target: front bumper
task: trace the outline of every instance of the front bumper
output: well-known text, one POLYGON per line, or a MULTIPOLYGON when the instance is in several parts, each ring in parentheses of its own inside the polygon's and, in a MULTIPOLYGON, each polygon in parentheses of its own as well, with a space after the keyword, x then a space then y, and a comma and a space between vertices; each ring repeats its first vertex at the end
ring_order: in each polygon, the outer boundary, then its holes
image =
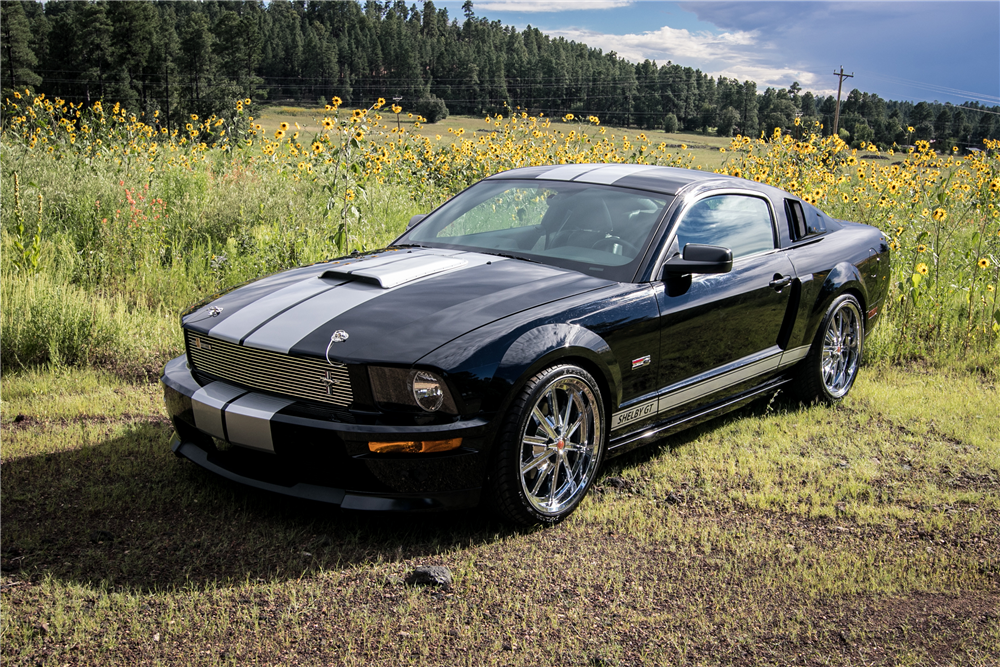
POLYGON ((421 426, 384 425, 368 414, 362 423, 354 423, 350 413, 327 411, 295 400, 249 391, 221 381, 200 385, 181 356, 166 363, 162 379, 166 406, 176 431, 171 448, 177 454, 227 479, 266 491, 338 505, 346 509, 404 511, 456 509, 478 505, 490 443, 489 422, 479 419, 461 420, 445 425, 421 426), (369 450, 370 441, 441 440, 462 437, 462 447, 449 452, 417 454, 376 454, 369 450))

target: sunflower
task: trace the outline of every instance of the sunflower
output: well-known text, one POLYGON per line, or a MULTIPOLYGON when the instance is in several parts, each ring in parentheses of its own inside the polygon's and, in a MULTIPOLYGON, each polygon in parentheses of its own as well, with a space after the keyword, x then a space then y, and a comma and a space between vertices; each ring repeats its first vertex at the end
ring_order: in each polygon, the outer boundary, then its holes
POLYGON ((987 257, 983 257, 978 260, 977 265, 980 269, 987 269, 990 265, 989 259, 987 257))
POLYGON ((936 208, 933 212, 932 216, 933 220, 938 221, 942 221, 946 219, 947 215, 947 211, 942 208, 936 208))
POLYGON ((922 275, 927 275, 929 271, 928 266, 924 263, 918 263, 915 268, 916 272, 922 275))
POLYGON ((925 244, 919 244, 916 249, 918 253, 924 253, 927 249, 925 244))
POLYGON ((314 154, 319 154, 323 152, 323 145, 319 142, 314 142, 311 147, 314 154))

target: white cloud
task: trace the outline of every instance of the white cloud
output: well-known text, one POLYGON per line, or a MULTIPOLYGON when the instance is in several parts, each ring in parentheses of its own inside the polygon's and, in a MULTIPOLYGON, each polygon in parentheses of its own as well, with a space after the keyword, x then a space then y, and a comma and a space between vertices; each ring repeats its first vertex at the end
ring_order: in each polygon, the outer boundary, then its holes
POLYGON ((548 34, 584 43, 593 48, 600 48, 605 51, 615 50, 620 56, 633 61, 641 61, 645 59, 683 61, 695 59, 710 60, 743 57, 742 48, 757 46, 756 32, 728 32, 717 34, 707 32, 695 32, 665 26, 657 30, 636 34, 616 35, 581 29, 547 30, 548 34))
POLYGON ((542 2, 538 0, 490 0, 475 3, 474 8, 479 11, 552 13, 579 10, 592 10, 613 9, 632 5, 636 0, 546 0, 542 2))
POLYGON ((635 34, 616 35, 581 29, 546 30, 546 34, 584 43, 593 48, 600 48, 605 52, 614 51, 621 57, 633 62, 641 62, 646 59, 655 60, 660 66, 669 61, 697 69, 713 76, 723 76, 741 81, 750 80, 756 82, 760 92, 769 87, 786 89, 795 80, 804 88, 824 97, 830 92, 812 87, 821 83, 814 72, 791 66, 778 66, 768 63, 764 54, 775 50, 770 43, 761 40, 758 31, 733 31, 718 33, 706 31, 691 31, 664 26, 656 30, 635 34))

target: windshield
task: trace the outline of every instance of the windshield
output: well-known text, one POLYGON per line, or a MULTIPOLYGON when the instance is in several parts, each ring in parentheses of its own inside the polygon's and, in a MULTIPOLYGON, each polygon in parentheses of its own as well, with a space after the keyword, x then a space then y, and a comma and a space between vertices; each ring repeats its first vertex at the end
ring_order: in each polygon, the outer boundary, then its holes
POLYGON ((487 180, 479 183, 459 194, 397 240, 395 244, 412 244, 431 247, 459 248, 537 261, 619 281, 632 280, 655 227, 672 198, 668 195, 600 185, 557 181, 519 180, 487 180))

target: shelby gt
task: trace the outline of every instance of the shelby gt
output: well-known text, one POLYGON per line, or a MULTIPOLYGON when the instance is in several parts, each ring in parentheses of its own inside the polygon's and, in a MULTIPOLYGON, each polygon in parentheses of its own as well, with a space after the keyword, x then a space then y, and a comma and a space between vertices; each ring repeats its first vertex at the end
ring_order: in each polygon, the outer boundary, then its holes
POLYGON ((799 198, 764 184, 704 172, 654 166, 587 164, 523 168, 500 173, 475 184, 426 216, 415 216, 406 232, 386 249, 292 269, 253 282, 190 309, 182 318, 187 354, 167 363, 162 378, 167 408, 175 427, 174 452, 230 480, 276 492, 363 510, 435 510, 487 504, 506 519, 517 524, 556 523, 573 511, 591 486, 603 460, 782 388, 801 401, 837 402, 849 391, 857 375, 866 334, 876 322, 888 286, 887 238, 873 227, 834 219, 799 198))

